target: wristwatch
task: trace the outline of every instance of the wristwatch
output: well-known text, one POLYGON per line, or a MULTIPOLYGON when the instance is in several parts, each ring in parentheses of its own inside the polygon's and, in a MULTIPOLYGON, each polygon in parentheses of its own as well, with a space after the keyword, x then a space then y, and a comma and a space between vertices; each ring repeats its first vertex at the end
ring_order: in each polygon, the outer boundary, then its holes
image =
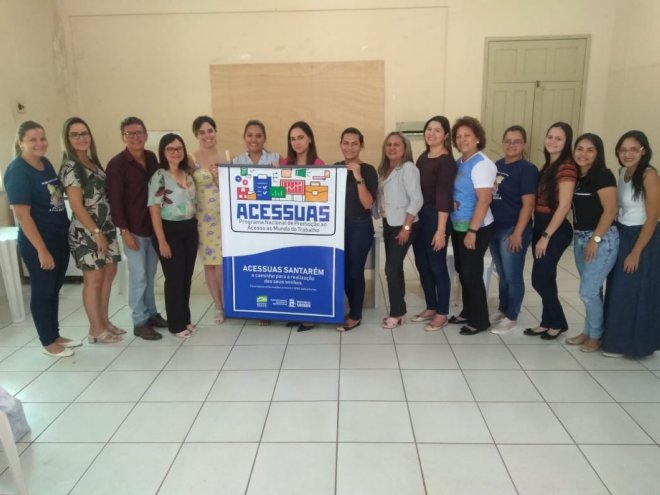
POLYGON ((410 231, 411 229, 412 228, 408 225, 404 224, 403 227, 404 230, 406 231, 410 231))
POLYGON ((544 231, 541 236, 543 238, 547 238, 549 237, 549 233, 546 231, 544 231))
POLYGON ((357 184, 365 184, 365 182, 366 182, 364 178, 363 179, 357 180, 356 181, 357 184))
POLYGON ((96 235, 101 233, 101 230, 97 227, 93 229, 93 234, 96 235))
POLYGON ((597 235, 593 235, 591 239, 596 243, 598 244, 599 243, 602 241, 602 237, 597 235))
POLYGON ((468 232, 470 233, 477 234, 478 232, 479 231, 471 228, 468 228, 468 232))

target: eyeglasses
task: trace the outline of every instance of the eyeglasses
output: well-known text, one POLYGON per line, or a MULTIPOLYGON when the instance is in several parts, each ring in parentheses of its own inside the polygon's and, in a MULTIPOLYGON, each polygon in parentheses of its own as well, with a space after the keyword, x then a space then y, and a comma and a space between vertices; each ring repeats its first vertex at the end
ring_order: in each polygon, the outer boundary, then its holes
POLYGON ((515 139, 517 140, 504 140, 503 143, 508 146, 513 145, 520 145, 524 144, 524 141, 520 139, 515 139))
POLYGON ((72 140, 88 139, 90 136, 89 132, 84 131, 82 132, 71 132, 68 137, 72 140))
POLYGON ((183 147, 166 147, 165 150, 165 152, 170 153, 182 153, 183 151, 183 147))
POLYGON ((638 148, 619 148, 616 152, 620 155, 625 155, 627 154, 636 155, 642 152, 645 149, 642 147, 638 148))
POLYGON ((125 131, 127 132, 123 132, 123 134, 126 138, 143 137, 147 134, 146 133, 145 131, 125 131))

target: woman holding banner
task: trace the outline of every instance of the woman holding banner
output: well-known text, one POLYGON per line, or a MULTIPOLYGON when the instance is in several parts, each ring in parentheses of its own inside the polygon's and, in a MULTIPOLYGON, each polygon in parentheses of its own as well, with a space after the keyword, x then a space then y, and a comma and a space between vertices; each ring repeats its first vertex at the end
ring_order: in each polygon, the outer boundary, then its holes
POLYGON ((340 148, 345 159, 337 164, 346 165, 347 169, 345 217, 344 284, 345 293, 348 300, 349 310, 345 317, 343 324, 336 328, 340 332, 352 330, 361 324, 365 288, 365 281, 364 272, 367 256, 373 243, 374 229, 370 210, 378 191, 378 176, 374 168, 360 160, 360 153, 364 146, 364 136, 357 128, 349 127, 342 132, 340 140, 340 148))

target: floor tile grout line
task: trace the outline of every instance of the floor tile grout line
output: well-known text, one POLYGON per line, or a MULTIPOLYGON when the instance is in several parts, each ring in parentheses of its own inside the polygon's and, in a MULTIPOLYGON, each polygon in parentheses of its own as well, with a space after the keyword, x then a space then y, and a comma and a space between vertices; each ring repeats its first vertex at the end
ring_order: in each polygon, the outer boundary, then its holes
POLYGON ((263 440, 264 434, 275 394, 281 373, 286 354, 293 329, 291 328, 287 339, 287 343, 285 344, 276 378, 266 412, 263 425, 261 429, 261 433, 258 441, 256 442, 257 446, 252 463, 245 488, 244 495, 247 495, 250 485, 263 440))
POLYGON ((428 494, 428 490, 426 482, 426 477, 424 471, 418 444, 417 437, 414 426, 411 411, 404 379, 403 376, 403 371, 401 367, 397 348, 395 344, 394 348, 397 361, 400 380, 407 412, 408 412, 408 418, 413 441, 414 443, 422 484, 425 494, 428 494))
MULTIPOLYGON (((222 369, 227 361, 231 353, 231 349, 225 357, 221 367, 217 372, 216 376, 208 390, 204 399, 200 401, 200 405, 179 445, 179 446, 161 480, 156 491, 156 495, 161 490, 175 463, 186 442, 187 439, 206 402, 222 371, 222 369)), ((172 359, 183 347, 183 341, 176 352, 172 355, 172 359)), ((243 325, 236 338, 237 340, 243 330, 244 325, 243 325)), ((201 316, 203 317, 210 309, 211 305, 209 305, 206 312, 201 316)), ((163 371, 166 367, 167 363, 163 367, 163 371)))
POLYGON ((459 368, 462 376, 478 410, 483 422, 498 453, 499 458, 517 495, 520 493, 507 464, 497 443, 495 440, 492 430, 486 419, 482 409, 476 399, 476 396, 465 373, 465 370, 461 367, 452 345, 452 352, 460 368, 459 368))

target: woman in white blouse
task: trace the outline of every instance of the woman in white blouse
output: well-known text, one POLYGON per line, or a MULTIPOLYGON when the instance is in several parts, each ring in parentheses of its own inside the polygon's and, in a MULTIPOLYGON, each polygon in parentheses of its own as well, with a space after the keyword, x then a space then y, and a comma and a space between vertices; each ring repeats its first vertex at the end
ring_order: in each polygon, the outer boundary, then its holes
POLYGON ((379 183, 380 208, 383 212, 383 235, 386 255, 385 270, 388 286, 390 308, 389 315, 383 321, 383 328, 393 329, 405 323, 406 307, 405 298, 404 259, 416 235, 418 228, 418 213, 423 204, 423 199, 420 184, 419 172, 413 161, 410 141, 400 132, 390 132, 383 143, 382 156, 378 171, 379 183))

